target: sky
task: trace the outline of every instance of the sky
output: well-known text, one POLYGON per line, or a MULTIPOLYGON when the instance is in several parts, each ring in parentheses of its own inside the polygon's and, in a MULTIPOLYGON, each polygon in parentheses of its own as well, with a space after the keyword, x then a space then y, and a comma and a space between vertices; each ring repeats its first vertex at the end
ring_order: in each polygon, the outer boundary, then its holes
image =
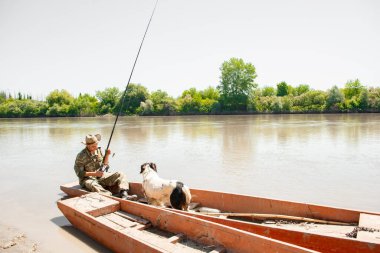
MULTIPOLYGON (((234 56, 254 65, 258 76, 255 80, 259 87, 274 86, 282 80, 293 86, 308 84, 314 89, 326 90, 335 85, 342 88, 346 82, 357 78, 366 86, 380 86, 380 1, 374 0, 265 0, 159 0, 158 5, 133 74, 131 82, 142 84, 151 92, 160 89, 175 97, 192 87, 202 90, 210 86, 216 87, 219 83, 221 64, 234 56)), ((96 91, 111 87, 125 88, 145 29, 156 0, 0 0, 0 91, 27 93, 38 99, 44 97, 55 89, 65 89, 75 96, 82 92, 95 95, 96 91)))

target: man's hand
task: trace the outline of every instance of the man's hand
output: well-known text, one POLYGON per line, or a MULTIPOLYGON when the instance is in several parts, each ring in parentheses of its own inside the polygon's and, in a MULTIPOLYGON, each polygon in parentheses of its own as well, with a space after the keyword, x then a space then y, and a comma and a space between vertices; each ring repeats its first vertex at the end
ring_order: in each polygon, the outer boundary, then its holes
POLYGON ((109 155, 111 154, 111 150, 109 149, 107 149, 106 152, 103 162, 103 166, 102 170, 108 171, 109 165, 108 167, 109 161, 109 155))
POLYGON ((101 171, 96 171, 95 174, 96 177, 102 177, 104 173, 101 171))
POLYGON ((101 171, 98 171, 94 172, 86 172, 85 176, 89 176, 102 177, 103 176, 103 172, 101 171))

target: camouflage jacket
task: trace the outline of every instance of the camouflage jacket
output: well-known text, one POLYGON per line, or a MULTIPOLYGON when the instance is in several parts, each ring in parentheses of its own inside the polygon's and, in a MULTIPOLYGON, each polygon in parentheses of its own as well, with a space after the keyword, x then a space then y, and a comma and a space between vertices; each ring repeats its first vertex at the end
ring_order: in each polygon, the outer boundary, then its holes
POLYGON ((79 179, 80 184, 82 185, 83 180, 90 177, 85 177, 85 172, 94 172, 98 170, 101 166, 103 159, 100 149, 95 150, 95 154, 91 154, 87 149, 88 148, 84 148, 81 152, 79 152, 76 158, 74 168, 75 172, 79 179))

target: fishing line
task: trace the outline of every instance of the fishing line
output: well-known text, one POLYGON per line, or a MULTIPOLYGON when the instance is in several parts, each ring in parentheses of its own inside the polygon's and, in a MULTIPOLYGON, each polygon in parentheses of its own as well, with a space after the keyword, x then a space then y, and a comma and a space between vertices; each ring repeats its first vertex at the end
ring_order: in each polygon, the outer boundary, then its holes
MULTIPOLYGON (((147 33, 154 14, 158 3, 158 0, 156 0, 156 2, 153 10, 148 23, 143 37, 137 54, 131 71, 128 81, 127 85, 122 96, 122 98, 120 108, 116 117, 111 133, 107 146, 106 150, 105 148, 105 153, 103 157, 103 161, 104 161, 112 139, 116 124, 123 108, 126 93, 132 76, 142 47, 144 41, 147 33)), ((102 165, 103 169, 102 170, 108 171, 108 167, 106 168, 104 168, 104 164, 102 165)))

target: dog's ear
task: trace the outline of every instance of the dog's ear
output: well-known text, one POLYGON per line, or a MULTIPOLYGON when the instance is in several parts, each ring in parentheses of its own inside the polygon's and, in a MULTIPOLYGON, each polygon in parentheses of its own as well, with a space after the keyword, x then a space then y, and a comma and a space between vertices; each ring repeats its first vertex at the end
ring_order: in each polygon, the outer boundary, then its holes
POLYGON ((144 172, 145 168, 145 166, 149 163, 145 163, 141 165, 141 167, 140 174, 144 172))
POLYGON ((157 168, 155 163, 151 163, 149 164, 152 169, 157 172, 157 168))

